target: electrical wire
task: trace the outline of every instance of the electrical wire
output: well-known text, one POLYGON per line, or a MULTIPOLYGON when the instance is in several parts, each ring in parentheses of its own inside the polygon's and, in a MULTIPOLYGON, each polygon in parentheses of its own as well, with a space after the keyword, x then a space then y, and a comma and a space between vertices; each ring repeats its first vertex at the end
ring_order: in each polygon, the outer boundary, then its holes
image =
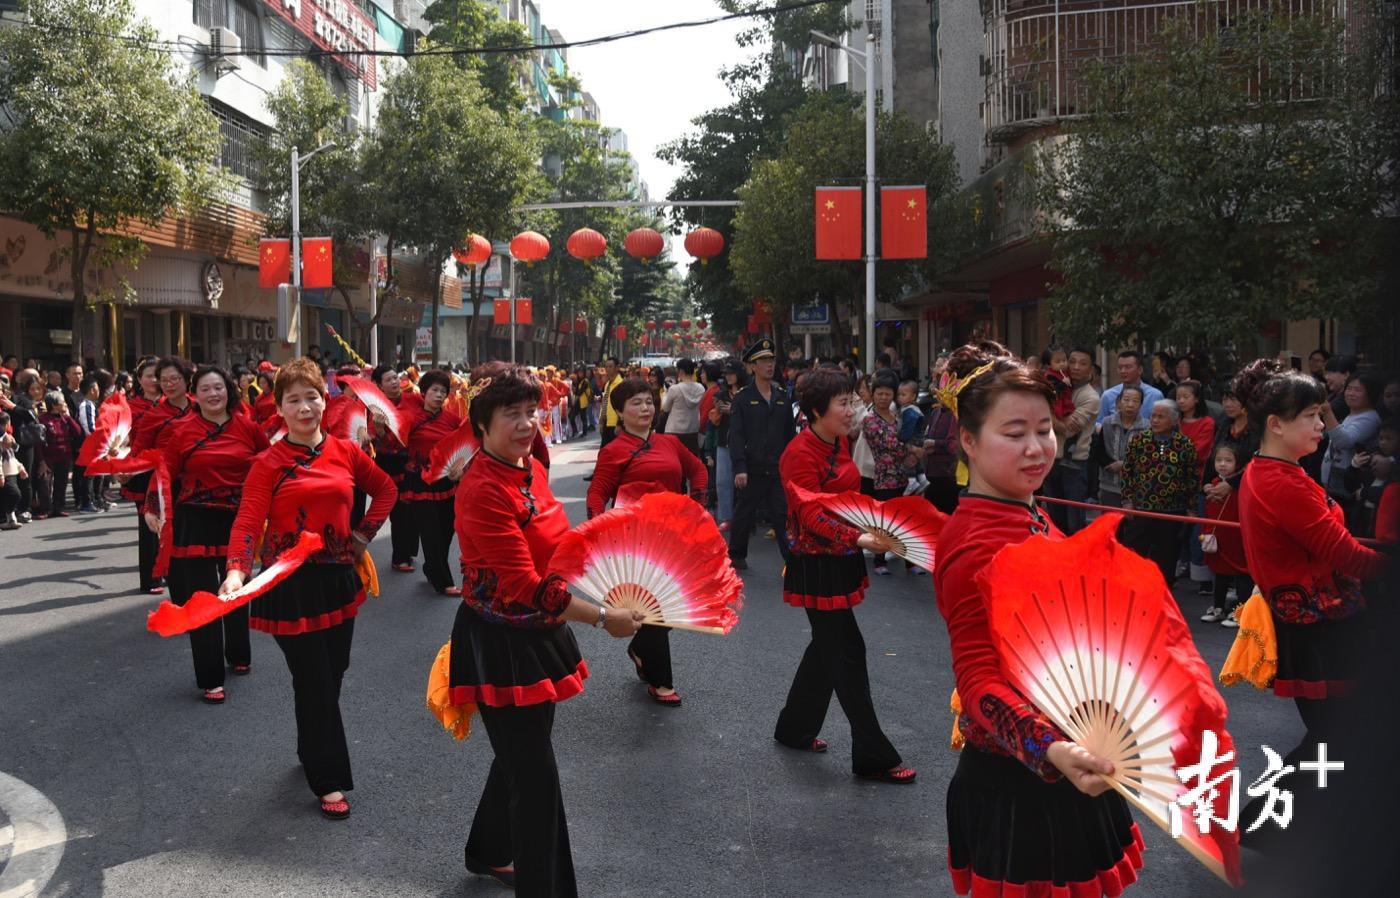
MULTIPOLYGON (((771 7, 728 14, 703 19, 678 22, 621 32, 584 40, 491 47, 429 47, 409 53, 401 50, 351 50, 250 48, 228 53, 232 56, 293 57, 310 59, 328 57, 353 57, 468 56, 502 54, 524 54, 542 51, 597 46, 662 32, 706 26, 739 19, 760 18, 832 3, 834 0, 792 0, 771 7)), ((179 40, 150 40, 131 35, 99 34, 73 26, 57 24, 39 25, 29 21, 20 21, 17 26, 89 36, 96 36, 119 41, 135 48, 171 52, 189 48, 179 40)))

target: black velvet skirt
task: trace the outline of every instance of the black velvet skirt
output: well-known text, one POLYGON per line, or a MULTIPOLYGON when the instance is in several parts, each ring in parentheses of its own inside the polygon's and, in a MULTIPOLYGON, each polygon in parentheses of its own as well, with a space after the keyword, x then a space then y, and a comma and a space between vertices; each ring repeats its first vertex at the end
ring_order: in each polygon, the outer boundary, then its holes
POLYGON ((485 620, 464 603, 459 607, 452 633, 449 681, 453 704, 478 704, 492 707, 521 706, 563 701, 581 693, 589 672, 571 629, 565 624, 548 627, 517 627, 485 620))
POLYGON ((263 595, 253 599, 250 608, 250 627, 275 635, 296 635, 328 629, 354 617, 367 596, 354 565, 306 562, 286 579, 263 595))
POLYGON ((790 606, 821 610, 840 610, 854 607, 862 601, 869 582, 863 553, 857 552, 849 555, 793 554, 785 567, 783 577, 783 599, 790 606))
POLYGON ((1347 696, 1360 669, 1370 656, 1368 624, 1369 612, 1364 611, 1349 618, 1338 620, 1325 620, 1307 624, 1289 624, 1275 619, 1278 660, 1274 689, 1275 695, 1291 698, 1323 699, 1347 696))
POLYGON ((965 746, 947 792, 948 864, 955 892, 960 895, 1040 894, 1060 898, 1114 898, 1138 878, 1144 844, 1125 800, 1113 791, 1094 798, 1085 795, 1064 779, 1047 784, 1017 760, 965 746))
POLYGON ((229 509, 182 505, 177 507, 172 527, 173 543, 167 580, 172 602, 177 605, 184 605, 195 592, 200 590, 217 593, 224 575, 229 538, 236 511, 229 509))

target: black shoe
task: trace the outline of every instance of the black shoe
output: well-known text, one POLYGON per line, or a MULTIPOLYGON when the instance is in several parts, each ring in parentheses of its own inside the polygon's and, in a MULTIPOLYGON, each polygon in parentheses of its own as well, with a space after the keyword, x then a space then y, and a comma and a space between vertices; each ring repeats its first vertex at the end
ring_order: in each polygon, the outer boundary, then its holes
POLYGON ((731 559, 731 566, 737 571, 747 570, 748 566, 745 558, 738 558, 736 559, 731 559))
POLYGON ((593 475, 592 474, 584 476, 583 479, 585 482, 590 481, 593 479, 593 475))
POLYGON ((467 855, 465 859, 465 866, 468 871, 477 875, 492 877, 502 884, 511 888, 515 888, 515 873, 513 869, 502 871, 495 870, 488 865, 482 863, 467 855))

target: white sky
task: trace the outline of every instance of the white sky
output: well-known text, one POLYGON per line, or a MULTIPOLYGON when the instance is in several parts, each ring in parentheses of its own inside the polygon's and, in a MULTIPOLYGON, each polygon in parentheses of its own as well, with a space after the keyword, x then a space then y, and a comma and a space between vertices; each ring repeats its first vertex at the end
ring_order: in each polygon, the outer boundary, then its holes
MULTIPOLYGON (((603 124, 627 132, 630 150, 653 199, 671 198, 671 187, 680 170, 656 158, 657 147, 691 130, 691 119, 707 110, 727 103, 731 97, 719 77, 719 69, 748 58, 752 52, 735 44, 736 35, 750 26, 748 19, 664 32, 586 48, 569 48, 568 64, 600 107, 603 124)), ((572 41, 664 24, 710 18, 724 13, 712 0, 539 0, 542 22, 572 41)), ((690 262, 678 240, 672 239, 672 255, 680 264, 690 262)))

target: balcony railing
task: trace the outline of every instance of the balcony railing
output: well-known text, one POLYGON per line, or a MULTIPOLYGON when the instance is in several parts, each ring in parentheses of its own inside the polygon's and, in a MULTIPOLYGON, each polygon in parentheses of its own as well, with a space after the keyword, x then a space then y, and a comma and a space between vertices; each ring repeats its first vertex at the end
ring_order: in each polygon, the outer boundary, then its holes
POLYGON ((1289 16, 1332 15, 1348 19, 1347 0, 1172 0, 1153 2, 1130 0, 982 0, 986 23, 986 52, 982 64, 986 77, 985 128, 989 146, 1011 143, 1022 134, 1084 113, 1088 102, 1086 70, 1095 59, 1109 62, 1150 51, 1168 22, 1183 21, 1191 33, 1201 36, 1220 33, 1242 14, 1267 9, 1289 16))

